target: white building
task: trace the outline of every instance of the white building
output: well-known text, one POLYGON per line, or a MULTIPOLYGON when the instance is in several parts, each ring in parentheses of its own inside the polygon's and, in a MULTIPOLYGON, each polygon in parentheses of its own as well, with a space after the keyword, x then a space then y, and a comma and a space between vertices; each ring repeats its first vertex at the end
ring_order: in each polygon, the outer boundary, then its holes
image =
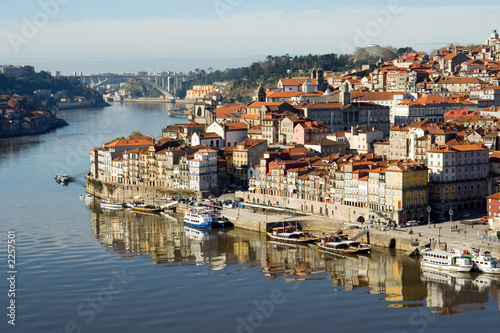
POLYGON ((429 179, 429 203, 434 213, 445 218, 451 210, 452 216, 459 217, 463 214, 473 211, 480 212, 486 208, 486 203, 485 198, 488 194, 489 160, 488 161, 489 153, 488 148, 480 144, 446 145, 441 145, 432 149, 427 152, 428 159, 429 179))
POLYGON ((500 86, 488 86, 479 90, 479 99, 493 100, 493 105, 497 106, 500 105, 500 86))
POLYGON ((191 145, 193 146, 204 145, 208 145, 212 147, 222 148, 224 146, 222 137, 218 134, 213 132, 211 133, 201 133, 195 132, 192 136, 191 141, 191 145))
POLYGON ((427 152, 429 173, 429 181, 436 182, 458 182, 479 179, 487 179, 489 172, 489 152, 487 148, 481 144, 465 144, 449 146, 447 145, 439 146, 427 152))
POLYGON ((350 131, 345 131, 334 133, 326 137, 327 139, 341 143, 344 143, 346 147, 346 154, 360 154, 369 153, 373 152, 373 142, 383 140, 384 136, 383 132, 373 127, 362 126, 360 127, 351 127, 350 131))
POLYGON ((244 122, 227 122, 223 124, 215 121, 206 128, 206 133, 215 133, 223 139, 223 146, 234 147, 238 143, 244 141, 248 136, 248 124, 244 122))
POLYGON ((373 142, 383 140, 384 136, 383 132, 373 127, 362 126, 357 128, 351 127, 351 131, 346 131, 344 132, 346 147, 346 154, 362 154, 369 153, 373 152, 373 142))
POLYGON ((199 193, 202 198, 211 192, 217 190, 217 151, 212 149, 202 149, 195 153, 193 159, 189 160, 189 188, 199 193))

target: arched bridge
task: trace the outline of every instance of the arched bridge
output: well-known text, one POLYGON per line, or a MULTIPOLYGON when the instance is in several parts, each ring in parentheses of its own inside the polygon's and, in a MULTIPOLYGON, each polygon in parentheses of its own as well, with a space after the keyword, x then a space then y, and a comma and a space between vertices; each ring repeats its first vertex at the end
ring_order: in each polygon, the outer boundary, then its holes
MULTIPOLYGON (((140 80, 149 85, 155 88, 165 95, 166 98, 171 99, 175 99, 175 97, 166 89, 160 85, 150 80, 146 77, 140 76, 132 76, 118 75, 116 76, 110 77, 91 85, 94 88, 114 82, 114 81, 126 79, 140 80)), ((170 84, 168 81, 168 86, 169 88, 170 84)), ((168 77, 169 81, 170 77, 168 77)))

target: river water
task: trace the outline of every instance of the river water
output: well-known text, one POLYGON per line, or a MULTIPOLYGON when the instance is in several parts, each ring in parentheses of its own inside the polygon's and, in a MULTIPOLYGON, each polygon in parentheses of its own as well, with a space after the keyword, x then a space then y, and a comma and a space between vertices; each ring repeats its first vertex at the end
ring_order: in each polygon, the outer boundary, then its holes
POLYGON ((204 232, 184 227, 179 216, 135 216, 129 212, 105 213, 79 199, 85 188, 78 182, 63 186, 57 184, 52 177, 63 172, 81 177, 89 168, 89 149, 139 129, 144 135, 159 136, 163 127, 186 120, 167 117, 168 104, 114 104, 109 108, 61 111, 58 115, 71 125, 43 135, 0 140, 0 188, 2 263, 3 278, 0 283, 1 331, 37 332, 305 332, 322 329, 333 332, 463 332, 479 328, 486 332, 497 331, 500 323, 499 280, 482 275, 448 275, 437 272, 423 272, 417 261, 400 252, 377 248, 371 255, 346 257, 323 254, 313 247, 280 245, 268 242, 263 234, 238 230, 204 232), (7 242, 9 229, 15 232, 16 249, 15 297, 8 294, 7 242), (16 303, 14 328, 8 323, 9 303, 14 298, 16 303))

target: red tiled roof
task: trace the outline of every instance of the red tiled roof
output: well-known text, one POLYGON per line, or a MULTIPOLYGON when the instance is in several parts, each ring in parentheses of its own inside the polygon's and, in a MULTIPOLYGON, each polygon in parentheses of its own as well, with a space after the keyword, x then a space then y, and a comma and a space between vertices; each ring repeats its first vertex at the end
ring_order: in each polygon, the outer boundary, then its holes
POLYGON ((346 106, 340 103, 310 103, 305 105, 304 104, 303 108, 341 108, 346 106))
POLYGON ((143 137, 133 137, 129 139, 121 139, 110 142, 104 144, 104 146, 109 147, 129 146, 146 145, 152 145, 153 143, 153 139, 149 137, 145 136, 141 136, 143 137))
POLYGON ((394 92, 374 91, 370 92, 352 91, 351 94, 351 100, 359 99, 362 100, 392 100, 395 95, 404 95, 404 92, 394 92))
POLYGON ((283 86, 296 86, 301 85, 308 79, 315 85, 317 85, 317 80, 314 78, 310 78, 304 77, 306 78, 290 78, 292 79, 283 78, 279 80, 283 86))
POLYGON ((235 130, 239 130, 248 129, 248 124, 244 122, 226 122, 224 125, 226 130, 228 131, 235 130))
POLYGON ((282 101, 276 102, 256 102, 256 101, 251 103, 246 107, 253 108, 260 108, 263 106, 271 107, 274 106, 278 106, 286 102, 282 101))
POLYGON ((224 106, 219 106, 214 112, 216 116, 216 118, 226 118, 230 117, 232 113, 239 112, 244 112, 244 111, 246 107, 242 105, 222 105, 224 106))

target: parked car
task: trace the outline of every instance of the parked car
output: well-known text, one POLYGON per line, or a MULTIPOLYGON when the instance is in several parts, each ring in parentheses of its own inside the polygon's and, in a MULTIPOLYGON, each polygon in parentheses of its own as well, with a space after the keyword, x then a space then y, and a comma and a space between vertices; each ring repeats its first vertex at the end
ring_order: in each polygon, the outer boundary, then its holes
POLYGON ((419 224, 420 223, 416 220, 411 220, 407 222, 407 226, 418 226, 419 224))
POLYGON ((223 204, 224 209, 225 208, 229 208, 231 209, 236 208, 236 204, 231 202, 232 203, 229 203, 223 204))

